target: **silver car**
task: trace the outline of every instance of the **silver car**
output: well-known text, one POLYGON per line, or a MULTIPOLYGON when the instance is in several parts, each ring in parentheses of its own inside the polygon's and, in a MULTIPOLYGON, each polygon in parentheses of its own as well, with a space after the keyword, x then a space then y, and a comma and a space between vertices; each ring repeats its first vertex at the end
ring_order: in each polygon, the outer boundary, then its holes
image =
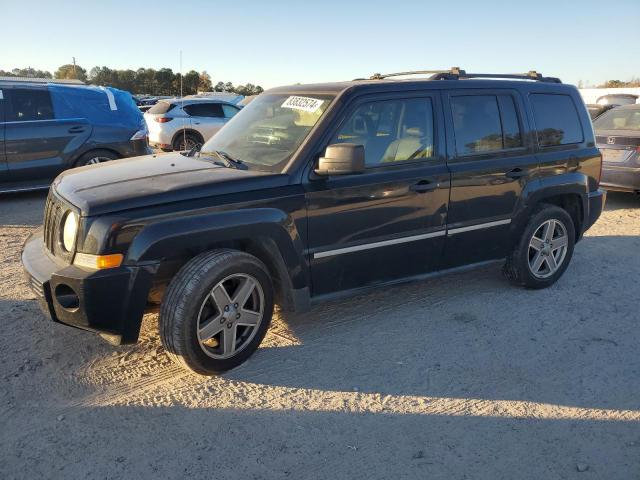
POLYGON ((187 97, 161 100, 144 114, 145 119, 149 132, 149 142, 151 147, 168 151, 175 150, 179 151, 186 150, 201 146, 219 130, 239 111, 240 107, 228 101, 207 97, 187 97))

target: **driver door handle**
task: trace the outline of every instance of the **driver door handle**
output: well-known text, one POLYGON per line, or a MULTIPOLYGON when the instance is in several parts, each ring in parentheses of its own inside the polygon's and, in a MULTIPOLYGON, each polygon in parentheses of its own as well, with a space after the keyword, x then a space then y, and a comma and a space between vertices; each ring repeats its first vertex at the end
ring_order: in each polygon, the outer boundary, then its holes
POLYGON ((439 187, 439 184, 434 180, 429 179, 425 179, 420 181, 415 184, 410 186, 410 190, 419 193, 424 193, 435 190, 439 187))
POLYGON ((518 167, 517 167, 506 173, 505 176, 509 178, 516 179, 524 177, 528 175, 529 175, 529 170, 518 167))

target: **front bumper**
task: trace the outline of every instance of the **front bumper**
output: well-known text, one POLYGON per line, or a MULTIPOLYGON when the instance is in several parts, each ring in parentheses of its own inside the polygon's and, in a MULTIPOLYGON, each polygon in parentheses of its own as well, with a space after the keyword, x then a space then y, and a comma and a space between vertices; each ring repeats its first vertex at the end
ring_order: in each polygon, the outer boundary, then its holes
POLYGON ((42 310, 56 322, 98 333, 111 343, 117 345, 134 343, 138 340, 139 331, 154 273, 157 269, 157 265, 133 266, 122 266, 118 268, 94 271, 63 263, 46 252, 41 230, 35 232, 25 243, 22 254, 22 261, 28 284, 37 297, 42 310))
POLYGON ((640 191, 640 167, 617 166, 604 163, 602 171, 602 176, 600 185, 608 190, 632 192, 640 191))

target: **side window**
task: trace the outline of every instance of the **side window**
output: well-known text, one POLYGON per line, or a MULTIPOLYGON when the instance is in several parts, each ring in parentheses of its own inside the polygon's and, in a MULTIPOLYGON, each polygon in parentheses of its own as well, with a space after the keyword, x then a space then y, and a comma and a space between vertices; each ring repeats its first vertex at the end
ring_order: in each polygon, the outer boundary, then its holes
POLYGON ((54 118, 53 110, 50 95, 47 89, 7 89, 3 91, 8 98, 8 103, 6 109, 6 121, 20 121, 49 120, 54 118))
POLYGON ((582 128, 576 108, 572 99, 569 95, 557 94, 532 94, 530 97, 533 108, 534 117, 537 131, 538 142, 541 147, 545 147, 579 143, 583 141, 583 135, 582 128))
POLYGON ((429 158, 434 155, 434 131, 432 102, 430 98, 415 98, 411 99, 390 100, 367 103, 360 106, 347 119, 331 143, 353 143, 363 145, 365 149, 365 161, 367 166, 382 165, 388 163, 429 158))
POLYGON ((221 105, 218 103, 196 103, 194 104, 188 105, 183 108, 190 116, 205 117, 209 117, 220 118, 224 116, 224 114, 221 105))
POLYGON ((222 104, 221 106, 224 114, 224 117, 228 118, 232 118, 235 114, 237 114, 239 110, 235 107, 226 104, 222 104))
POLYGON ((478 154, 521 147, 523 145, 519 122, 513 98, 509 95, 464 95, 451 97, 451 101, 456 149, 458 155, 478 154))

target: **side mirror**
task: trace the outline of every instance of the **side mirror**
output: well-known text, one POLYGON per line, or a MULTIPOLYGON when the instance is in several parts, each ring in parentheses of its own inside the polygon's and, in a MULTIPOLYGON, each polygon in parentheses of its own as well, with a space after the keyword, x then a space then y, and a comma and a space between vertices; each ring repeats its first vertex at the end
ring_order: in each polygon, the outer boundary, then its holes
POLYGON ((324 176, 335 175, 342 175, 360 173, 365 172, 365 151, 363 145, 348 143, 341 143, 327 146, 324 157, 320 157, 318 166, 315 170, 315 174, 324 176))

